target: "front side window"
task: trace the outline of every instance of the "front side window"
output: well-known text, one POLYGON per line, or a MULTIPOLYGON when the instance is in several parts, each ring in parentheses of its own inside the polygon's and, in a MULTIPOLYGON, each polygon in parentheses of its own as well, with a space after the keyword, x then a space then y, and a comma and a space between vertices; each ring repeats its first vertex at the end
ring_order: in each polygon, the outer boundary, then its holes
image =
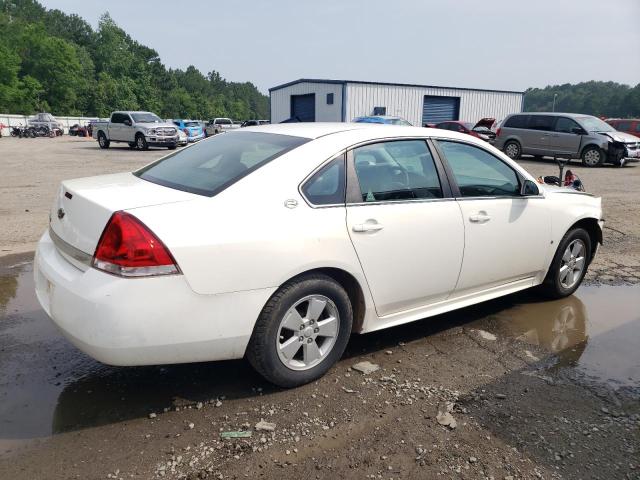
POLYGON ((582 129, 575 121, 569 118, 561 117, 557 119, 555 127, 555 131, 561 133, 576 133, 576 131, 581 131, 582 129))
POLYGON ((452 171, 462 197, 481 197, 514 196, 519 195, 520 187, 517 175, 513 169, 496 157, 482 149, 468 144, 448 141, 438 141, 446 159, 452 171))
POLYGON ((309 141, 308 138, 244 131, 215 136, 205 142, 200 142, 186 149, 181 150, 135 172, 136 176, 148 181, 172 188, 206 196, 213 196, 270 161, 309 141))
POLYGON ((635 127, 635 131, 639 133, 640 133, 640 122, 637 122, 635 127))
POLYGON ((330 162, 310 178, 303 186, 302 190, 306 198, 314 205, 333 205, 345 203, 345 168, 344 155, 341 154, 330 162))
POLYGON ((614 128, 619 131, 626 132, 631 131, 631 122, 627 121, 620 121, 613 125, 614 128))
POLYGON ((425 141, 421 140, 405 140, 379 143, 368 145, 354 149, 353 154, 354 164, 360 187, 362 202, 371 202, 401 200, 442 198, 443 194, 434 161, 425 141))

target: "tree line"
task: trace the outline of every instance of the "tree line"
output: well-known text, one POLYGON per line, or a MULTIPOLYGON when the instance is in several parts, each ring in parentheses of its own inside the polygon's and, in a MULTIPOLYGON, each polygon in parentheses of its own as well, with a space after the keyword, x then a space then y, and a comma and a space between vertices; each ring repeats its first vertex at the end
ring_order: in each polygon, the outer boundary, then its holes
POLYGON ((113 110, 146 110, 155 112, 164 118, 183 118, 210 119, 216 117, 230 117, 235 119, 268 118, 269 100, 251 83, 228 82, 215 69, 204 75, 192 65, 185 70, 166 68, 156 51, 136 41, 117 25, 107 12, 102 16, 96 30, 78 15, 65 13, 57 9, 47 10, 35 0, 0 0, 0 112, 30 115, 44 110, 58 115, 107 117, 113 110))
POLYGON ((525 93, 524 104, 524 111, 542 111, 551 112, 554 107, 554 95, 555 97, 555 112, 579 113, 605 117, 636 118, 640 117, 640 83, 634 87, 613 82, 590 81, 576 84, 567 84, 528 89, 525 93))

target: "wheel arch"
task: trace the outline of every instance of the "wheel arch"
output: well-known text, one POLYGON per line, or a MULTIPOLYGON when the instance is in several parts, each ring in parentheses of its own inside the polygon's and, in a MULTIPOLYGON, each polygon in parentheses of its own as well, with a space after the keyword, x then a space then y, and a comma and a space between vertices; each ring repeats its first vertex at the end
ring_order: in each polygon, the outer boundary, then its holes
POLYGON ((595 256, 598 244, 603 245, 603 233, 597 219, 593 217, 585 217, 575 222, 567 229, 565 233, 575 228, 583 228, 589 235, 591 243, 591 257, 588 262, 591 262, 595 256))
POLYGON ((289 282, 295 281, 300 278, 310 274, 323 274, 331 278, 344 288, 350 300, 353 311, 353 316, 352 333, 358 333, 362 331, 366 310, 366 303, 363 289, 359 281, 349 272, 340 268, 332 267, 322 267, 312 269, 299 273, 283 282, 281 286, 289 282))
POLYGON ((578 158, 582 158, 586 150, 590 148, 594 148, 594 147, 600 150, 604 154, 602 155, 606 155, 606 151, 601 144, 599 144, 595 142, 589 142, 581 148, 578 158))

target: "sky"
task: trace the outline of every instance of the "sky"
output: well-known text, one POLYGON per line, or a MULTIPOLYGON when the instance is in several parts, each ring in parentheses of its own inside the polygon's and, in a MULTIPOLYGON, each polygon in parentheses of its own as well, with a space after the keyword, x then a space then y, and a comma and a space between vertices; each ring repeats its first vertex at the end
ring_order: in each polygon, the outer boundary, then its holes
POLYGON ((167 67, 184 69, 192 64, 205 74, 213 69, 230 81, 251 81, 263 92, 274 86, 300 78, 322 78, 422 84, 459 87, 516 90, 592 80, 610 80, 631 85, 640 83, 640 0, 259 0, 173 1, 163 0, 40 0, 45 7, 78 14, 96 28, 101 14, 108 11, 117 24, 139 42, 156 50, 167 67))

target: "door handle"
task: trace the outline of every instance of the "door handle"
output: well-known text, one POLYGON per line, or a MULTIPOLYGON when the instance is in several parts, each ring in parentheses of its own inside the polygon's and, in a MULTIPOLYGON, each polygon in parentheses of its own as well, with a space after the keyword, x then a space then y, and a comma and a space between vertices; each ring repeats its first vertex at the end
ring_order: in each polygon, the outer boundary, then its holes
POLYGON ((488 215, 484 213, 480 213, 476 214, 470 215, 469 220, 474 223, 485 223, 489 221, 490 221, 491 217, 488 215))
POLYGON ((374 232, 382 230, 384 227, 383 225, 376 223, 367 223, 369 222, 361 224, 356 224, 352 226, 352 230, 355 232, 359 233, 370 232, 374 232))

